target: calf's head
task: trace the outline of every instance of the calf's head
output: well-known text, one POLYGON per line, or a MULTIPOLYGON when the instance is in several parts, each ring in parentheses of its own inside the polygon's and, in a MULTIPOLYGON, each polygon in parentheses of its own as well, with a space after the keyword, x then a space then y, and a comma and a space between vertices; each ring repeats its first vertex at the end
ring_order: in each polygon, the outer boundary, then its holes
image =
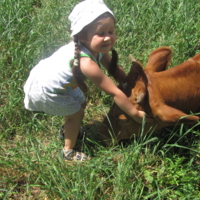
MULTIPOLYGON (((113 104, 109 112, 102 122, 102 125, 99 126, 99 134, 98 136, 100 140, 104 140, 108 145, 113 139, 113 143, 117 143, 119 141, 123 139, 130 139, 131 135, 139 133, 141 129, 141 124, 139 124, 135 121, 129 116, 125 113, 115 104, 113 104)), ((146 76, 140 63, 135 61, 133 61, 130 70, 125 79, 122 83, 119 84, 119 88, 125 93, 129 100, 138 110, 142 110, 147 109, 149 113, 150 111, 148 105, 149 104, 144 102, 148 101, 147 84, 148 82, 146 76)))

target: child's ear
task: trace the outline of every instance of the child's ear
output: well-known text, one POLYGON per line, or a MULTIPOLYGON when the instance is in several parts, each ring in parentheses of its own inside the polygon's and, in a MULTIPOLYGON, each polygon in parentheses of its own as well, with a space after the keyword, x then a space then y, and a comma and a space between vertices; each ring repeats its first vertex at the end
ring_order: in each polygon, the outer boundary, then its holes
POLYGON ((82 33, 79 33, 78 35, 78 39, 81 43, 82 42, 86 41, 86 35, 82 33))

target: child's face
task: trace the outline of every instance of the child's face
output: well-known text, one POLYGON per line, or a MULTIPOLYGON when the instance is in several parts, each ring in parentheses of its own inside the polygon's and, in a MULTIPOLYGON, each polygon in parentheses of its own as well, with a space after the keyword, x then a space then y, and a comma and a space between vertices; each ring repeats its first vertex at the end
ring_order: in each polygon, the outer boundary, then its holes
POLYGON ((111 49, 115 43, 116 39, 115 30, 115 26, 114 19, 110 17, 105 17, 107 18, 102 18, 88 26, 86 35, 83 38, 82 36, 81 42, 92 52, 93 56, 97 56, 99 52, 102 53, 108 53, 111 49))

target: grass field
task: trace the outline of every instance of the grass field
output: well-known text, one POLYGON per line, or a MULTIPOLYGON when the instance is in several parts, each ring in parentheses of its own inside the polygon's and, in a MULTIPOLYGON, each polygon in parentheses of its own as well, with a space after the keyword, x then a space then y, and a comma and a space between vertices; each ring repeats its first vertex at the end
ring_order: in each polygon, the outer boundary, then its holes
MULTIPOLYGON (((107 148, 95 143, 95 123, 101 120, 101 116, 108 110, 112 102, 109 96, 92 87, 87 95, 88 107, 83 124, 91 129, 91 138, 86 138, 83 145, 88 153, 93 156, 90 162, 65 162, 58 156, 63 144, 58 137, 58 131, 63 122, 63 118, 41 114, 36 114, 24 109, 23 102, 24 95, 23 90, 23 85, 32 67, 36 65, 40 60, 52 54, 56 49, 70 41, 69 22, 67 18, 71 10, 79 0, 0 0, 0 19, 0 68, 1 72, 0 99, 0 199, 42 199, 46 200, 53 199, 78 200, 164 200, 200 200, 200 132, 196 126, 190 127, 181 125, 177 127, 167 128, 147 136, 143 135, 129 142, 107 148)), ((170 46, 173 50, 171 67, 180 63, 200 52, 200 0, 104 0, 113 11, 117 19, 117 41, 115 47, 119 54, 119 62, 124 68, 127 73, 131 64, 127 55, 131 54, 145 65, 149 53, 154 49, 161 46, 170 46)))

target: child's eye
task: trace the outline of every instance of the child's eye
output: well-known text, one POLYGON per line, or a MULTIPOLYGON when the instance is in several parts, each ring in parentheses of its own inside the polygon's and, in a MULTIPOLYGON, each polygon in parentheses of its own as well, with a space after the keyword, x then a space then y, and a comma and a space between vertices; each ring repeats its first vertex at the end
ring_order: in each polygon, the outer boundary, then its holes
POLYGON ((102 36, 105 34, 102 32, 99 33, 97 33, 97 35, 102 36))

